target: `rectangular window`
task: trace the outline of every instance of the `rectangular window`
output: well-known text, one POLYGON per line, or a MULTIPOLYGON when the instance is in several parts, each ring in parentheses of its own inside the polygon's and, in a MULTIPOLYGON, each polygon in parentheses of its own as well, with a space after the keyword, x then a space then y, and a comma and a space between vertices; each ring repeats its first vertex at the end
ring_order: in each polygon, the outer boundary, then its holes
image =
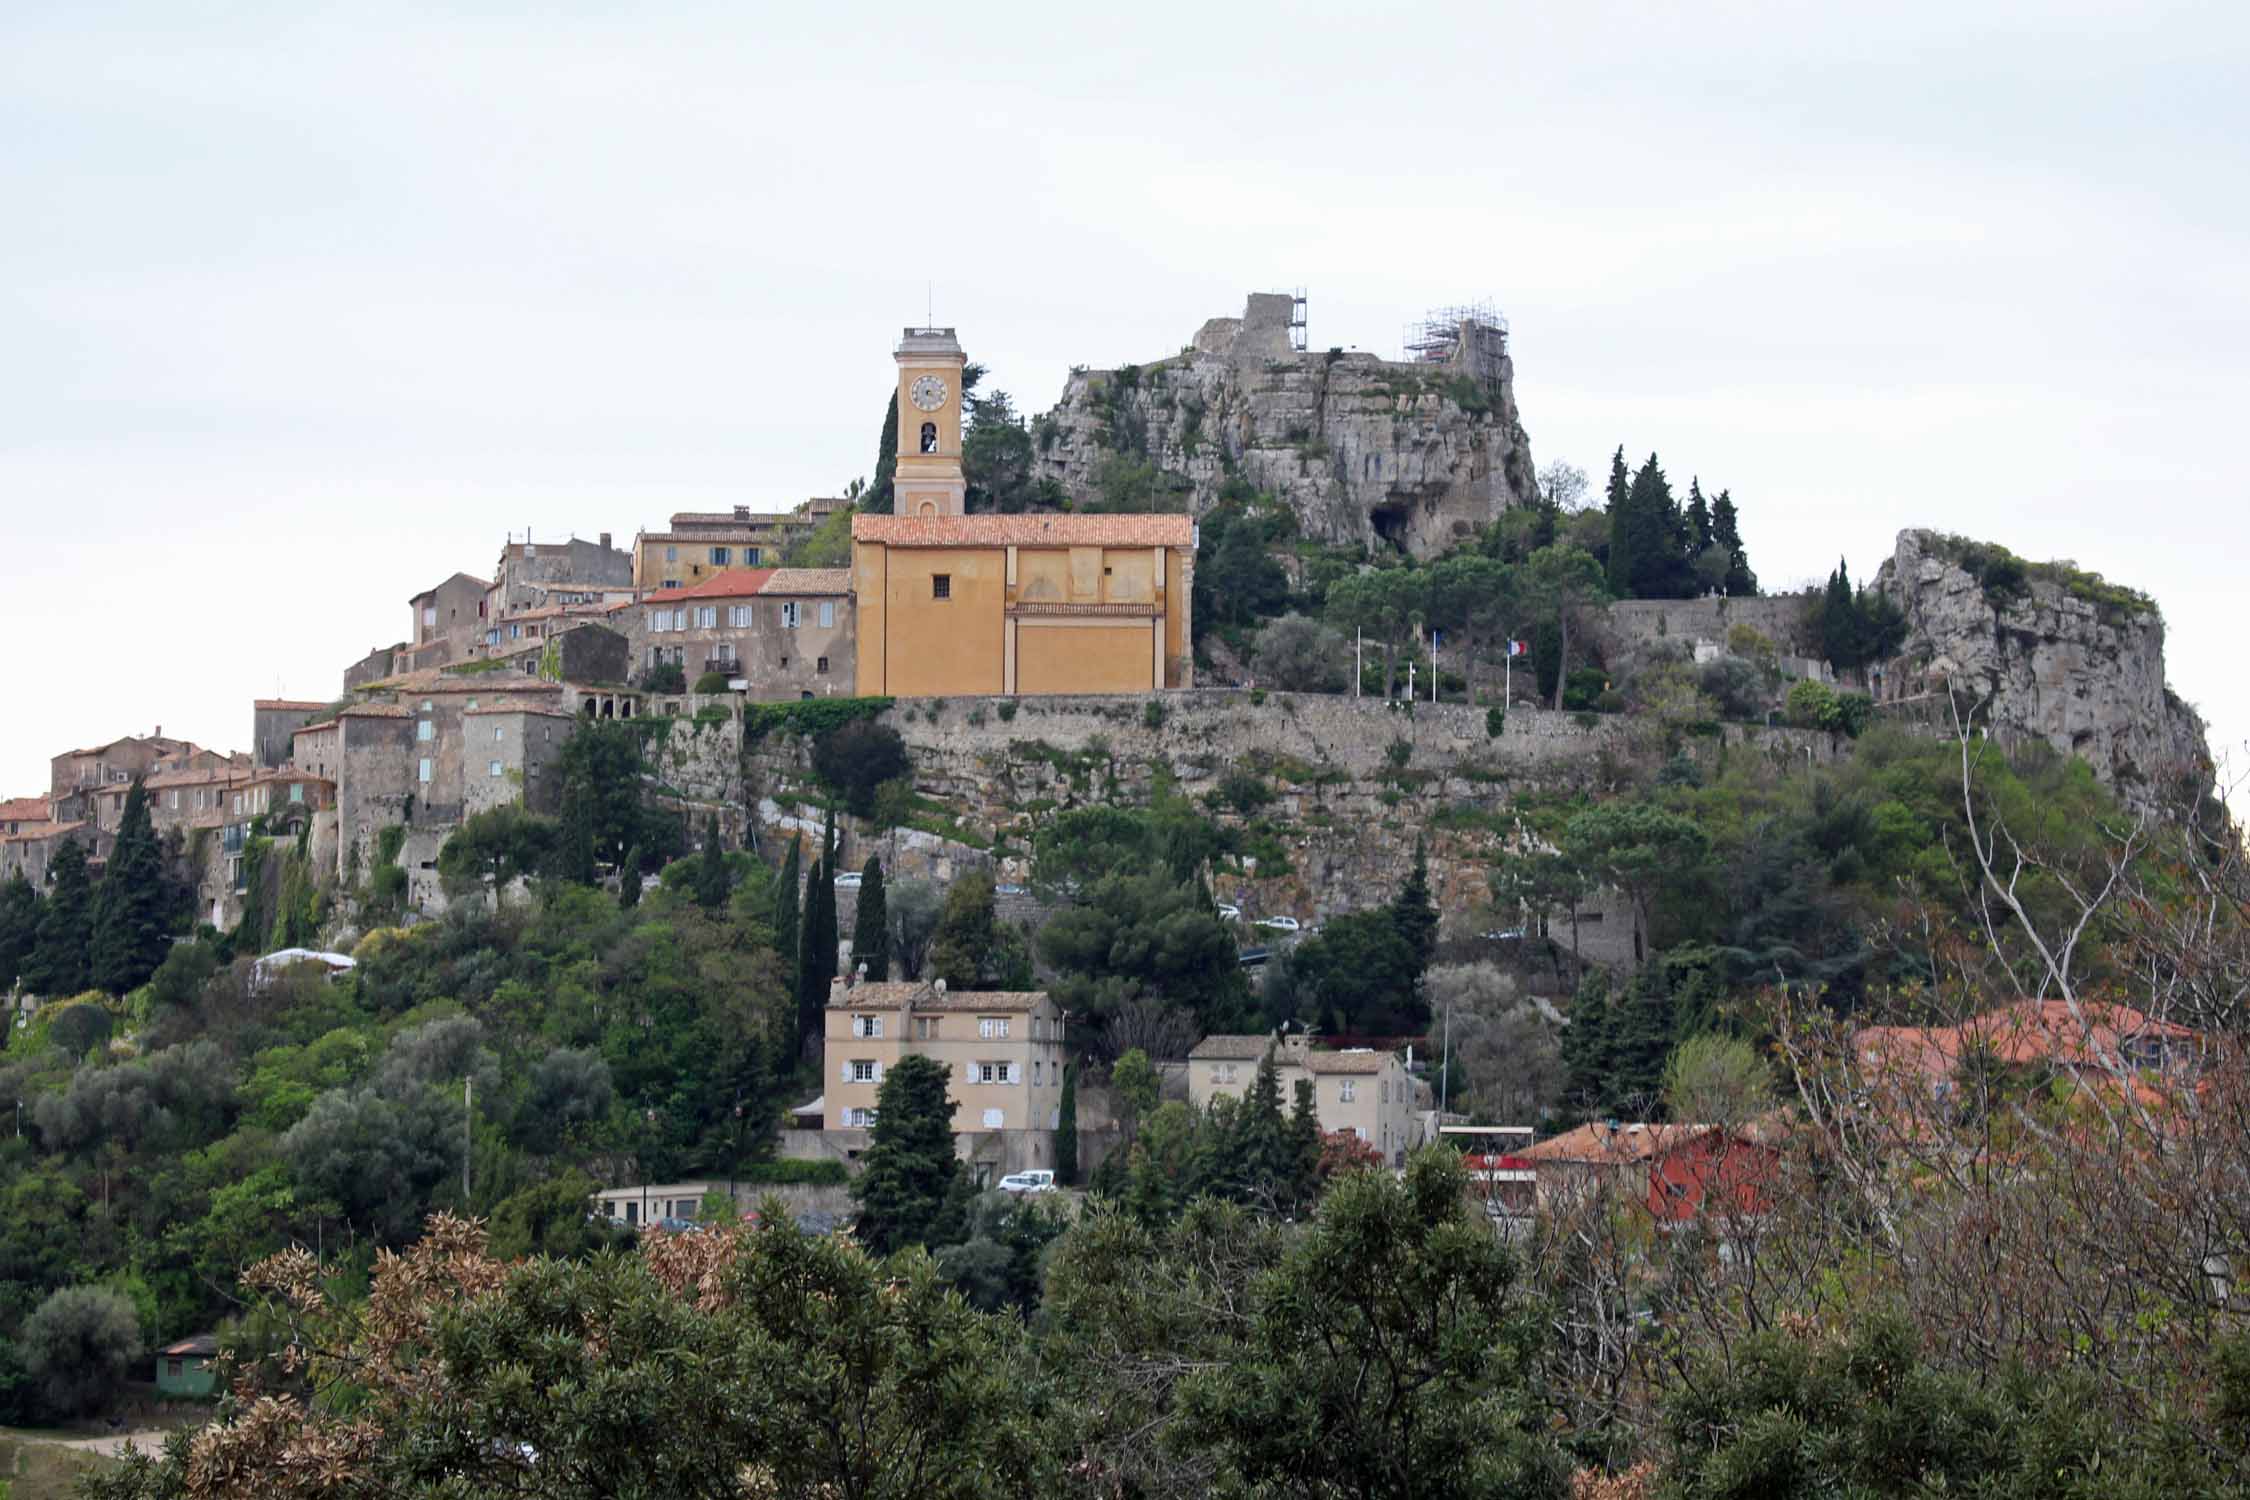
POLYGON ((1006 1039, 1010 1034, 1010 1020, 1004 1017, 979 1017, 979 1036, 984 1039, 1006 1039))
POLYGON ((1032 1074, 1032 1083, 1034 1087, 1040 1086, 1042 1079, 1042 1062, 1036 1058, 1033 1063, 1032 1074))
POLYGON ((859 1038, 880 1038, 882 1034, 882 1021, 880 1016, 870 1015, 854 1015, 852 1035, 859 1038))
POLYGON ((851 1061, 851 1081, 855 1083, 873 1083, 878 1081, 878 1064, 872 1060, 860 1059, 851 1061))
POLYGON ((794 629, 800 625, 801 605, 795 601, 785 601, 780 604, 781 626, 786 629, 794 629))
POLYGON ((666 579, 661 582, 660 588, 668 590, 678 589, 682 586, 679 580, 675 579, 666 579))
POLYGON ((728 624, 730 628, 747 628, 751 626, 752 607, 747 605, 729 606, 728 613, 728 624))
POLYGON ((821 656, 817 658, 816 673, 822 675, 827 674, 830 669, 828 656, 821 656))
POLYGON ((494 725, 493 738, 496 743, 504 741, 504 726, 498 725, 494 725))
POLYGON ((665 560, 668 562, 676 562, 678 559, 678 550, 676 545, 668 545, 665 549, 665 560))
POLYGON ((421 783, 428 783, 432 780, 433 770, 433 761, 428 758, 423 758, 419 761, 418 772, 418 778, 421 783))
POLYGON ((423 623, 426 628, 434 627, 436 622, 436 611, 434 606, 425 606, 422 612, 423 623))
POLYGON ((1355 1087, 1352 1081, 1346 1080, 1339 1084, 1339 1101, 1347 1103, 1353 1102, 1355 1095, 1355 1087))
POLYGON ((175 789, 170 792, 169 799, 169 805, 172 810, 178 810, 181 804, 181 795, 179 790, 175 789))
POLYGON ((291 783, 289 790, 290 794, 289 798, 290 802, 301 804, 304 800, 304 786, 300 783, 291 783))
POLYGON ((974 1078, 976 1082, 984 1084, 1008 1084, 1014 1082, 1013 1070, 1014 1064, 1006 1062, 980 1062, 974 1065, 974 1078))
POLYGON ((1380 1085, 1380 1102, 1387 1104, 1390 1100, 1390 1086, 1388 1080, 1384 1080, 1380 1085))
POLYGON ((1236 1065, 1232 1063, 1216 1064, 1214 1070, 1214 1082, 1224 1084, 1233 1084, 1237 1079, 1237 1072, 1236 1065))
POLYGON ((697 628, 706 629, 715 628, 717 623, 717 606, 702 606, 697 608, 695 624, 697 628))
POLYGON ((833 627, 835 620, 835 605, 833 601, 821 601, 819 608, 819 623, 821 627, 826 628, 833 627))
POLYGON ((932 598, 941 600, 950 598, 950 574, 937 574, 932 576, 932 598))
POLYGON ((238 815, 243 811, 243 799, 241 793, 235 793, 232 799, 232 812, 238 815))
POLYGON ((722 546, 715 546, 710 549, 710 561, 714 566, 723 567, 728 565, 730 558, 729 548, 722 546))
POLYGON ((501 778, 504 773, 502 760, 497 759, 489 761, 489 775, 493 778, 501 778))
POLYGON ((940 1017, 916 1017, 915 1022, 915 1040, 934 1040, 940 1037, 940 1017))
POLYGON ((862 1128, 871 1127, 876 1123, 878 1112, 875 1108, 856 1107, 848 1110, 846 1114, 847 1124, 853 1127, 862 1128))
POLYGON ((434 726, 431 720, 424 719, 418 722, 417 735, 417 741, 428 742, 434 738, 434 726))
POLYGON ((743 551, 743 565, 747 567, 756 567, 760 565, 762 556, 761 549, 754 547, 745 547, 743 551))

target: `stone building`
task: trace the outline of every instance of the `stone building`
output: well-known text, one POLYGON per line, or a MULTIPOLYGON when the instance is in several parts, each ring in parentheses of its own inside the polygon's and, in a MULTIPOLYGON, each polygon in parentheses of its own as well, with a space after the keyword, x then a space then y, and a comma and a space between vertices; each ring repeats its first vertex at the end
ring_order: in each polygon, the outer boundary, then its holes
POLYGON ((95 832, 89 823, 52 819, 42 822, 11 818, 15 831, 0 833, 0 884, 20 874, 36 887, 43 887, 54 858, 64 841, 76 841, 86 846, 90 856, 96 851, 95 832))
POLYGON ((330 705, 322 702, 278 699, 254 699, 252 757, 257 767, 276 768, 292 760, 293 735, 301 728, 326 716, 330 705))
POLYGON ((1402 1166, 1406 1153, 1423 1144, 1423 1086, 1409 1074, 1397 1054, 1361 1048, 1338 1051, 1316 1051, 1301 1034, 1276 1039, 1266 1035, 1215 1035, 1206 1037, 1190 1051, 1188 1063, 1189 1098, 1198 1110, 1208 1109, 1215 1098, 1246 1096, 1269 1049, 1275 1052, 1282 1108, 1292 1109, 1297 1081, 1308 1078, 1313 1084, 1316 1117, 1324 1134, 1347 1130, 1382 1153, 1386 1162, 1402 1166))
POLYGON ((191 743, 162 736, 160 725, 151 736, 128 736, 97 746, 65 752, 51 759, 50 799, 89 793, 101 786, 128 783, 155 770, 163 760, 196 749, 191 743))
POLYGON ((409 643, 401 642, 393 645, 373 647, 365 656, 343 669, 343 691, 348 694, 369 683, 393 676, 397 671, 407 670, 406 659, 410 653, 409 643))
POLYGON ((630 595, 634 587, 632 554, 612 546, 609 532, 592 541, 575 538, 560 543, 510 542, 502 549, 486 599, 486 622, 503 621, 556 603, 613 602, 630 595))
POLYGON ((483 634, 490 582, 458 571, 439 584, 414 596, 410 601, 411 626, 403 669, 435 667, 466 659, 483 634))
POLYGON ((816 496, 787 513, 757 513, 747 506, 735 506, 731 512, 674 514, 666 531, 637 533, 634 546, 633 582, 643 594, 692 588, 731 569, 751 569, 778 566, 789 548, 850 503, 840 498, 816 496))
POLYGON ((534 812, 551 815, 560 811, 561 783, 555 767, 575 723, 572 714, 555 701, 509 695, 485 700, 463 710, 463 806, 467 816, 518 801, 534 812))
POLYGON ((707 673, 720 673, 754 699, 777 699, 852 694, 855 680, 854 614, 849 569, 730 569, 692 587, 660 593, 619 614, 629 635, 637 676, 663 665, 677 665, 690 687, 707 673))
POLYGON ((905 1056, 924 1055, 941 1063, 948 1073, 957 1153, 982 1187, 1013 1171, 1054 1167, 1065 1054, 1062 1015, 1045 992, 949 992, 943 982, 869 982, 840 977, 833 982, 825 1014, 822 1146, 832 1153, 854 1158, 864 1149, 876 1114, 878 1089, 888 1070, 905 1056))
POLYGON ((339 750, 340 725, 333 716, 317 722, 305 725, 292 733, 289 763, 294 769, 332 780, 336 778, 340 764, 339 750))

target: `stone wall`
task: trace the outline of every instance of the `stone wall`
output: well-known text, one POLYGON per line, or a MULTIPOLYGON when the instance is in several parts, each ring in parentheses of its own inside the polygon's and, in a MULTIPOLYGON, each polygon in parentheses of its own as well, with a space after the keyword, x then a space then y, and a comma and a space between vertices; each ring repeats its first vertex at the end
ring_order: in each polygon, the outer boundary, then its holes
POLYGON ((1100 465, 1114 451, 1144 458, 1184 486, 1191 511, 1207 512, 1230 474, 1277 495, 1294 511, 1306 536, 1338 544, 1386 543, 1426 558, 1460 542, 1509 507, 1537 497, 1531 457, 1516 405, 1503 332, 1475 325, 1450 363, 1402 363, 1359 352, 1291 350, 1288 335, 1288 296, 1252 296, 1243 318, 1208 321, 1183 352, 1125 372, 1073 371, 1056 406, 1033 424, 1038 475, 1056 480, 1077 501, 1095 495, 1100 465))
POLYGON ((1817 644, 1807 639, 1804 598, 1793 595, 1743 598, 1709 597, 1685 600, 1628 600, 1609 604, 1595 628, 1606 658, 1613 660, 1662 641, 1690 648, 1699 638, 1724 646, 1733 627, 1746 624, 1772 641, 1782 656, 1817 654, 1817 644))

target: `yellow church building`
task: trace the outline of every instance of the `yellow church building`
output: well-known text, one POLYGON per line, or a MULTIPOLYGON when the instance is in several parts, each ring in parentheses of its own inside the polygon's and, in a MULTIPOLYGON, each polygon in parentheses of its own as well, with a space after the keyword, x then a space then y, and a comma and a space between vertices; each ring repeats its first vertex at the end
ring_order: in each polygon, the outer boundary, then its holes
POLYGON ((1140 692, 1192 686, 1190 601, 1196 541, 1194 521, 1182 514, 965 514, 960 376, 967 361, 951 328, 908 328, 895 353, 900 388, 893 515, 855 515, 852 528, 858 693, 915 696, 1140 692))

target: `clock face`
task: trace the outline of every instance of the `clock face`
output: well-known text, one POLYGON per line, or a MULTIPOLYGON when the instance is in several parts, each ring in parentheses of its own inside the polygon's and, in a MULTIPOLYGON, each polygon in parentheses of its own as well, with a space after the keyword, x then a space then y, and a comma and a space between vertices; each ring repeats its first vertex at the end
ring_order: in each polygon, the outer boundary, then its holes
POLYGON ((946 400, 947 386, 942 379, 934 375, 924 375, 913 382, 910 388, 910 398, 915 406, 924 411, 934 410, 946 400))

